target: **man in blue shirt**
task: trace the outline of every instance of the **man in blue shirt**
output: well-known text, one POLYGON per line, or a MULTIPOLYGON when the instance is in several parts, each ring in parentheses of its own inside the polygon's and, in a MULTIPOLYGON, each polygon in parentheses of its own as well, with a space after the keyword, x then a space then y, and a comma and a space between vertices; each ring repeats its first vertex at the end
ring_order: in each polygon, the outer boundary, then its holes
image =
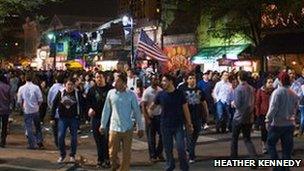
MULTIPOLYGON (((197 86, 200 90, 204 92, 205 95, 208 108, 210 114, 215 117, 215 109, 214 100, 212 96, 212 90, 213 88, 212 83, 209 79, 209 74, 210 76, 211 71, 208 71, 203 74, 203 79, 199 81, 198 80, 197 86)), ((203 119, 203 123, 204 129, 205 129, 209 128, 207 124, 208 120, 207 122, 208 118, 206 117, 204 118, 203 119)))
POLYGON ((115 82, 115 89, 113 89, 108 92, 104 107, 102 112, 100 130, 103 135, 110 119, 109 147, 109 152, 110 158, 112 165, 112 170, 117 170, 119 166, 118 156, 118 152, 120 148, 120 143, 122 143, 122 162, 119 170, 125 171, 130 170, 131 150, 133 131, 132 113, 133 113, 138 126, 138 136, 140 139, 143 135, 144 126, 142 120, 140 108, 135 95, 131 90, 127 90, 127 77, 123 74, 119 74, 115 82))
POLYGON ((188 171, 189 167, 186 154, 185 145, 185 135, 183 127, 185 125, 189 133, 193 133, 193 128, 192 124, 189 110, 186 98, 183 92, 174 88, 174 77, 170 75, 164 75, 162 79, 162 87, 164 91, 162 91, 156 96, 154 104, 152 104, 150 110, 156 109, 156 105, 160 105, 162 107, 161 120, 161 128, 163 140, 164 147, 166 156, 166 171, 173 171, 175 167, 175 163, 173 155, 173 138, 175 138, 180 164, 180 169, 183 171, 188 171))

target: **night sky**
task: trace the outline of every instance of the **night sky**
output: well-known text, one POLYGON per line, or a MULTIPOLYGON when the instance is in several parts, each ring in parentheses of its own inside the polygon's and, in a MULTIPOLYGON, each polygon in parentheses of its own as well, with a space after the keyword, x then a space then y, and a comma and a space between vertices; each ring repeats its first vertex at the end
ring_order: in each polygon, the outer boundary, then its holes
POLYGON ((115 17, 117 14, 117 1, 119 0, 64 0, 64 2, 50 5, 47 6, 42 9, 42 13, 48 16, 54 16, 55 14, 60 15, 67 15, 88 16, 96 16, 111 17, 115 17))

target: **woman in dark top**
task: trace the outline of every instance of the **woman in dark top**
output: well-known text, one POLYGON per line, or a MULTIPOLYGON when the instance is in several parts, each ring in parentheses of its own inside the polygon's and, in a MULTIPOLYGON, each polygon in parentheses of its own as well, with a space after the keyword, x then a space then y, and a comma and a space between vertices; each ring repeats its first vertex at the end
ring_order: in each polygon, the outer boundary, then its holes
POLYGON ((40 87, 42 94, 43 100, 42 104, 41 104, 39 109, 40 115, 40 120, 43 124, 44 123, 44 119, 47 111, 47 97, 49 89, 46 84, 46 81, 42 81, 40 85, 40 87))
POLYGON ((83 103, 83 99, 82 94, 75 89, 75 82, 73 78, 70 78, 65 81, 65 87, 63 91, 59 91, 54 100, 52 108, 52 118, 54 118, 56 113, 57 108, 58 110, 59 115, 58 128, 58 143, 60 152, 60 156, 57 162, 62 164, 65 160, 66 155, 65 142, 66 132, 67 128, 69 128, 71 136, 71 145, 70 162, 75 162, 75 158, 77 147, 77 140, 78 118, 79 116, 81 111, 81 107, 83 103))

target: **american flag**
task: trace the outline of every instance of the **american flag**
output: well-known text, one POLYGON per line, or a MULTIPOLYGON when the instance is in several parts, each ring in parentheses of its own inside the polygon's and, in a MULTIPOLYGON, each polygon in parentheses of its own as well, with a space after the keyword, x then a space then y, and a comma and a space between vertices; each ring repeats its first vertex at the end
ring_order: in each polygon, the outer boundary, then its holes
POLYGON ((162 51, 149 37, 144 30, 141 30, 138 43, 137 51, 145 53, 146 55, 159 61, 164 62, 168 61, 168 59, 167 57, 162 51))

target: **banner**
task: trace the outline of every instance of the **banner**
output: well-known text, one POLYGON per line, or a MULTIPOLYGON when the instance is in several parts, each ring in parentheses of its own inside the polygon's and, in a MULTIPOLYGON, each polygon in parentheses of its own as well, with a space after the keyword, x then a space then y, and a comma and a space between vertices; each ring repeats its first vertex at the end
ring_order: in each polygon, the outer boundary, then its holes
POLYGON ((164 53, 168 56, 169 60, 167 63, 167 69, 170 71, 182 70, 187 71, 192 71, 190 70, 194 69, 194 64, 192 64, 190 58, 196 54, 197 53, 197 49, 196 46, 192 45, 172 45, 174 46, 170 46, 164 47, 164 53))

